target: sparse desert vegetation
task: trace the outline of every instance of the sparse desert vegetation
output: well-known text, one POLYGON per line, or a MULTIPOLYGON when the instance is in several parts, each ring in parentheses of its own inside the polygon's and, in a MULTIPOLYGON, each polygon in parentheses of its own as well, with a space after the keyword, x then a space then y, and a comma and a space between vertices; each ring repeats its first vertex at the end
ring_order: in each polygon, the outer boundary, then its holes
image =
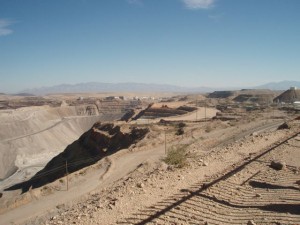
POLYGON ((176 167, 181 168, 187 165, 187 156, 186 145, 176 145, 178 146, 173 146, 168 149, 167 151, 167 155, 164 159, 164 163, 165 162, 170 165, 172 165, 176 167))

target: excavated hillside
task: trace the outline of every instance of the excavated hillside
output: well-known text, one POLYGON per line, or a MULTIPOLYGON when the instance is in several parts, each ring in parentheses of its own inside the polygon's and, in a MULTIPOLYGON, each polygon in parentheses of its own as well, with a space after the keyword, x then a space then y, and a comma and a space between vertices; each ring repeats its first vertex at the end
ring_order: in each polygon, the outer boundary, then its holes
POLYGON ((208 95, 208 98, 227 98, 231 97, 235 95, 235 92, 233 91, 215 91, 213 92, 208 95))
POLYGON ((300 101, 300 89, 292 89, 288 90, 284 92, 273 100, 275 103, 279 102, 292 103, 296 101, 300 101))
POLYGON ((217 99, 224 98, 231 99, 235 101, 236 102, 243 102, 263 104, 272 103, 273 99, 279 94, 275 91, 262 89, 241 89, 243 90, 235 91, 216 91, 208 95, 208 98, 219 98, 217 99))
POLYGON ((37 188, 65 176, 66 172, 74 172, 85 167, 93 164, 103 158, 118 151, 118 150, 126 148, 142 139, 149 132, 149 128, 141 128, 131 127, 126 131, 122 131, 120 126, 116 126, 111 123, 104 123, 96 122, 91 129, 86 132, 77 140, 68 146, 64 151, 53 158, 43 169, 33 176, 30 180, 15 185, 5 190, 11 190, 22 189, 23 193, 28 191, 31 188, 37 188))
POLYGON ((72 105, 63 105, 59 107, 43 106, 34 106, 22 108, 1 110, 0 115, 0 181, 4 180, 20 169, 36 166, 42 166, 54 156, 66 148, 66 146, 79 138, 81 134, 90 129, 95 122, 100 121, 104 122, 109 121, 119 120, 127 114, 127 117, 123 120, 128 120, 132 113, 128 115, 132 110, 140 106, 140 102, 136 101, 94 101, 88 102, 82 102, 72 105))
POLYGON ((30 96, 29 93, 27 97, 25 92, 23 95, 22 94, 18 96, 1 96, 0 101, 0 109, 15 109, 23 107, 36 106, 46 106, 57 107, 61 105, 61 101, 59 100, 51 99, 47 99, 43 97, 37 96, 30 96))
POLYGON ((196 108, 195 107, 185 106, 186 105, 175 108, 171 108, 167 106, 169 105, 163 105, 160 107, 153 107, 152 105, 143 111, 141 113, 138 118, 140 117, 143 119, 153 119, 163 117, 167 117, 183 115, 196 110, 196 108))
POLYGON ((274 96, 274 94, 241 94, 239 95, 233 99, 234 101, 239 102, 257 103, 261 104, 265 104, 272 103, 274 96))

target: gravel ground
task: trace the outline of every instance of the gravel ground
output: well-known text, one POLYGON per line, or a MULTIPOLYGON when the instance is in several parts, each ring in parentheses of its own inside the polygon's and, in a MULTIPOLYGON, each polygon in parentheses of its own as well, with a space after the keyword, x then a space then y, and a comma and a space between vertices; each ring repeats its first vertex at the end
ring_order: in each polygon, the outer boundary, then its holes
MULTIPOLYGON (((82 225, 95 224, 233 224, 300 224, 300 211, 299 207, 300 195, 298 182, 299 178, 300 156, 299 151, 300 145, 299 136, 282 145, 272 152, 249 164, 242 170, 202 191, 202 186, 214 180, 254 157, 295 132, 300 130, 299 122, 295 121, 290 123, 291 128, 284 130, 256 132, 224 145, 219 144, 252 128, 264 124, 265 120, 260 119, 248 123, 242 122, 230 126, 227 122, 190 123, 186 129, 185 136, 179 137, 168 131, 167 140, 169 145, 186 144, 186 150, 188 154, 188 165, 182 168, 178 168, 166 164, 158 158, 152 158, 146 154, 144 159, 134 167, 135 169, 105 186, 100 186, 82 198, 57 205, 55 209, 49 210, 46 214, 35 217, 18 224, 78 224, 82 225), (286 166, 281 170, 275 170, 269 167, 272 160, 284 162, 286 166), (206 130, 209 123, 210 129, 206 130)), ((151 128, 152 132, 146 139, 120 154, 134 154, 150 148, 164 152, 164 127, 153 125, 151 128)), ((116 160, 112 167, 112 172, 121 172, 116 160)), ((38 196, 36 201, 42 201, 44 197, 38 196)))

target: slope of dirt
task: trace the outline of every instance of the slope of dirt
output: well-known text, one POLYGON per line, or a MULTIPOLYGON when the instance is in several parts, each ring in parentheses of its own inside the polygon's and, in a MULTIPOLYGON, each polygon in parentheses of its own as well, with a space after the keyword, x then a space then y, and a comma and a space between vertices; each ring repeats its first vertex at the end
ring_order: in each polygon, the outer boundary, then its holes
POLYGON ((234 101, 239 102, 247 102, 251 103, 266 104, 271 103, 273 102, 274 94, 241 94, 239 95, 233 99, 234 101))
POLYGON ((57 107, 61 105, 61 101, 60 100, 52 99, 47 99, 43 97, 35 96, 25 93, 20 93, 20 94, 12 96, 8 95, 4 99, 0 94, 1 98, 0 100, 1 108, 4 109, 15 109, 23 107, 36 106, 48 106, 57 107))
POLYGON ((86 131, 97 121, 111 121, 119 119, 127 112, 123 109, 123 105, 112 105, 108 103, 102 105, 102 112, 98 111, 98 106, 92 104, 76 106, 70 106, 54 107, 45 106, 21 108, 16 110, 1 110, 0 113, 0 171, 0 179, 4 179, 14 173, 18 168, 22 168, 38 164, 42 164, 64 149, 69 144, 77 139, 82 133, 86 131))
POLYGON ((206 183, 213 181, 237 167, 267 149, 299 130, 299 124, 294 124, 292 130, 284 131, 274 131, 255 136, 250 136, 224 148, 217 148, 199 157, 191 158, 189 167, 181 169, 175 169, 162 163, 156 165, 149 161, 142 164, 132 173, 114 184, 110 189, 91 194, 87 199, 70 208, 66 207, 61 209, 57 214, 47 221, 48 224, 57 224, 74 223, 82 225, 95 224, 189 224, 249 224, 250 220, 255 224, 296 224, 300 223, 299 204, 300 197, 299 188, 296 183, 299 179, 299 155, 297 151, 299 143, 299 137, 288 142, 288 146, 284 145, 262 158, 248 165, 239 172, 233 174, 223 181, 204 189, 206 183), (281 171, 272 170, 268 165, 274 158, 284 160, 289 166, 281 171))
POLYGON ((220 98, 227 99, 232 99, 237 102, 242 102, 257 103, 261 104, 272 103, 273 99, 278 95, 278 92, 276 91, 261 89, 241 89, 243 90, 233 91, 216 91, 208 95, 208 98, 215 98, 222 99, 220 98))
POLYGON ((189 106, 185 105, 185 102, 171 102, 173 103, 169 103, 161 104, 163 103, 157 104, 159 103, 149 105, 142 113, 139 117, 135 118, 148 119, 162 118, 166 117, 179 116, 195 111, 196 111, 197 107, 189 106))
MULTIPOLYGON (((228 169, 234 168, 238 163, 242 162, 272 144, 290 134, 294 130, 282 130, 267 132, 266 125, 280 122, 270 119, 268 114, 253 115, 258 119, 250 118, 233 123, 220 121, 185 122, 184 135, 174 135, 177 129, 172 125, 147 124, 138 126, 148 127, 152 130, 143 140, 129 148, 109 157, 112 162, 107 173, 99 179, 98 169, 91 175, 87 170, 75 172, 69 176, 72 180, 67 193, 66 188, 65 179, 56 181, 42 188, 36 188, 18 197, 20 205, 22 198, 28 203, 0 215, 0 225, 10 223, 31 225, 44 224, 144 224, 148 221, 154 224, 189 224, 196 223, 191 216, 198 210, 203 210, 193 206, 187 208, 182 201, 181 196, 187 195, 215 176, 222 175, 228 169), (180 169, 167 165, 158 160, 165 154, 165 149, 175 145, 185 145, 190 166, 180 169), (80 200, 76 199, 93 190, 93 191, 80 200), (174 201, 178 208, 172 209, 174 201), (177 210, 176 215, 172 214, 173 210, 177 210), (157 214, 155 218, 150 217, 157 214)), ((4 192, 0 203, 3 208, 8 203, 4 201, 10 193, 4 192)), ((244 219, 240 220, 236 219, 236 224, 243 224, 248 217, 244 219)), ((205 220, 210 222, 217 217, 207 211, 212 217, 205 220)), ((195 220, 205 223, 198 216, 195 220)), ((217 222, 211 224, 223 224, 217 222)), ((186 201, 188 205, 192 202, 186 201)), ((215 209, 210 207, 213 212, 215 209)), ((13 197, 10 202, 14 201, 13 197)))
POLYGON ((300 89, 295 89, 297 90, 291 89, 289 90, 288 90, 284 92, 280 95, 278 97, 274 98, 274 102, 276 103, 279 102, 292 103, 296 101, 300 101, 300 89))
POLYGON ((151 108, 147 110, 141 118, 143 119, 150 118, 167 117, 173 116, 182 115, 187 113, 187 111, 177 109, 173 109, 165 107, 163 108, 151 108))
POLYGON ((216 91, 214 92, 209 94, 208 97, 209 98, 227 98, 231 97, 235 95, 235 92, 233 91, 216 91))
POLYGON ((121 149, 126 148, 142 139, 149 131, 146 127, 145 129, 140 128, 130 127, 128 132, 122 132, 120 126, 115 126, 109 123, 105 124, 98 122, 88 131, 84 133, 81 137, 66 148, 63 152, 56 156, 40 171, 29 180, 12 186, 5 190, 11 190, 22 189, 23 193, 28 191, 31 188, 37 188, 54 181, 62 177, 69 172, 74 172, 92 164, 107 156, 112 154, 121 149))

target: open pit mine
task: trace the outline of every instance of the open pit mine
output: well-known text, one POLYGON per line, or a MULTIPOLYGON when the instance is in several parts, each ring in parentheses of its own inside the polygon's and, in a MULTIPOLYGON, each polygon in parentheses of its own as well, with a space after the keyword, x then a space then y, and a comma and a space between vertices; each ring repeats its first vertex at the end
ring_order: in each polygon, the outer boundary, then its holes
POLYGON ((46 105, 33 106, 16 108, 9 107, 0 111, 0 180, 4 180, 15 173, 22 170, 25 174, 24 176, 30 175, 40 169, 53 157, 64 150, 68 145, 76 140, 85 132, 92 127, 93 124, 99 121, 112 121, 119 120, 133 110, 141 106, 139 101, 113 101, 100 100, 92 102, 72 102, 68 105, 64 105, 57 107, 46 105))
POLYGON ((300 223, 300 180, 299 176, 300 170, 300 120, 299 111, 295 106, 294 89, 282 94, 268 90, 248 90, 217 92, 205 95, 186 95, 154 100, 122 99, 113 97, 88 99, 80 98, 70 100, 69 96, 59 103, 52 101, 45 104, 41 101, 28 108, 24 101, 2 104, 5 108, 0 111, 1 134, 0 149, 0 225, 15 224, 21 225, 60 224, 100 225, 105 224, 250 224, 284 224, 295 225, 300 223))

